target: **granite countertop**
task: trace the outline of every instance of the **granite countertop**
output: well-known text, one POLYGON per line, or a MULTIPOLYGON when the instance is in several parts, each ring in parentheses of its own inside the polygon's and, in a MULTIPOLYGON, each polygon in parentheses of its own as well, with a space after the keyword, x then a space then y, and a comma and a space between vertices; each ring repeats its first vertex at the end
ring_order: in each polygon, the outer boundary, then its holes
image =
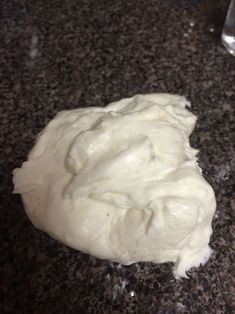
POLYGON ((235 84, 235 58, 227 53, 220 41, 221 29, 229 1, 206 1, 154 0, 144 1, 98 0, 8 1, 2 0, 0 15, 0 92, 1 142, 0 195, 1 246, 0 259, 1 289, 0 313, 44 314, 61 313, 101 313, 170 314, 177 313, 230 314, 235 313, 234 295, 235 291, 234 221, 235 203, 232 191, 232 171, 235 165, 232 135, 234 128, 235 84), (198 117, 198 122, 191 139, 192 145, 200 150, 200 165, 206 178, 213 185, 217 200, 217 210, 213 222, 213 234, 210 242, 214 252, 206 266, 190 270, 189 279, 174 280, 171 263, 157 265, 150 263, 140 263, 129 266, 123 266, 106 261, 102 261, 66 247, 32 226, 25 214, 20 197, 12 194, 12 170, 24 161, 35 140, 37 134, 59 110, 93 105, 102 106, 112 101, 139 93, 166 92, 185 95, 192 103, 192 110, 198 117))

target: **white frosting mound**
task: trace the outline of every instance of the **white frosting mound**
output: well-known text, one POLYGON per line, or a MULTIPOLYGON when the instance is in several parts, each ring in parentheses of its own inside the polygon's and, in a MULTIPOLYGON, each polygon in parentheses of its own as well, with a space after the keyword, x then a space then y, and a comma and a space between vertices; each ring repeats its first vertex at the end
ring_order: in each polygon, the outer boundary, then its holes
POLYGON ((213 190, 202 176, 196 159, 197 150, 190 147, 189 138, 197 118, 184 107, 190 104, 181 96, 165 94, 150 94, 140 95, 113 103, 104 108, 92 107, 60 112, 47 126, 39 136, 36 144, 30 153, 27 162, 23 163, 22 167, 14 170, 15 193, 21 193, 27 214, 34 225, 70 246, 100 258, 127 264, 142 261, 150 261, 158 263, 175 262, 175 276, 185 276, 185 272, 192 267, 207 262, 211 252, 208 245, 212 231, 211 224, 216 205, 213 190))

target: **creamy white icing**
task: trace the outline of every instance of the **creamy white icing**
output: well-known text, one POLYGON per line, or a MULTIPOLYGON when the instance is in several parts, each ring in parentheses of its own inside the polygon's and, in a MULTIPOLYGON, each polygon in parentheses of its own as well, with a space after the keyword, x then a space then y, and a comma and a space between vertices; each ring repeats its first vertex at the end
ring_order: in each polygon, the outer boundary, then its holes
POLYGON ((211 224, 216 205, 213 190, 201 175, 196 156, 198 151, 189 146, 189 138, 197 118, 184 107, 190 104, 181 96, 166 94, 137 95, 137 96, 112 103, 104 108, 94 107, 63 111, 54 118, 40 134, 34 147, 22 167, 14 170, 14 192, 22 195, 27 215, 34 225, 70 246, 102 259, 107 259, 125 264, 142 261, 150 261, 158 263, 175 262, 174 272, 176 276, 185 276, 185 271, 207 261, 211 252, 208 245, 212 231, 211 224))

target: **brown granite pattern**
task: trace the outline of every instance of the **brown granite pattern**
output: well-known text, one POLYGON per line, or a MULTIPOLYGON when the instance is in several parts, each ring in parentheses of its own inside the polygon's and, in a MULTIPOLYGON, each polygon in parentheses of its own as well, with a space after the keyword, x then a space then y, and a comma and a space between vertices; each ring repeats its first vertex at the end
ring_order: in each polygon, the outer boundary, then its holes
POLYGON ((1 237, 0 266, 0 313, 44 314, 63 313, 101 313, 170 314, 177 313, 230 314, 235 313, 235 275, 234 220, 235 204, 232 189, 234 185, 234 154, 235 58, 229 55, 222 46, 219 37, 228 1, 132 0, 63 0, 10 1, 2 0, 0 7, 0 115, 1 119, 0 140, 1 149, 0 160, 0 209, 1 237), (140 263, 126 267, 93 258, 64 246, 32 226, 26 216, 19 196, 11 194, 12 188, 11 172, 15 167, 20 166, 34 142, 36 135, 59 110, 92 105, 104 105, 114 100, 140 93, 165 92, 184 94, 192 103, 192 110, 198 117, 198 124, 192 136, 192 145, 200 150, 200 164, 206 177, 214 188, 218 205, 213 224, 214 232, 210 243, 215 252, 206 266, 191 270, 189 279, 175 280, 172 275, 172 264, 155 265, 150 263, 140 263))

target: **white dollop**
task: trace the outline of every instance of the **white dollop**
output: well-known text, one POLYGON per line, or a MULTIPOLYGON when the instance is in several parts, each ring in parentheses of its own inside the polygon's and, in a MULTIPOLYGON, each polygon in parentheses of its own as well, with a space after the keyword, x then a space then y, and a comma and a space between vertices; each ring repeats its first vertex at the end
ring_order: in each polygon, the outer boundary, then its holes
POLYGON ((113 103, 103 108, 93 107, 59 112, 40 134, 34 147, 22 167, 14 170, 14 192, 22 195, 27 215, 34 225, 72 247, 102 259, 107 259, 124 264, 129 264, 141 261, 150 261, 158 263, 175 262, 174 275, 185 276, 185 272, 192 267, 205 263, 209 258, 211 251, 208 245, 212 231, 211 224, 216 205, 213 190, 201 175, 196 156, 198 151, 190 147, 189 138, 197 118, 185 108, 189 103, 181 96, 166 94, 139 95, 113 103))

